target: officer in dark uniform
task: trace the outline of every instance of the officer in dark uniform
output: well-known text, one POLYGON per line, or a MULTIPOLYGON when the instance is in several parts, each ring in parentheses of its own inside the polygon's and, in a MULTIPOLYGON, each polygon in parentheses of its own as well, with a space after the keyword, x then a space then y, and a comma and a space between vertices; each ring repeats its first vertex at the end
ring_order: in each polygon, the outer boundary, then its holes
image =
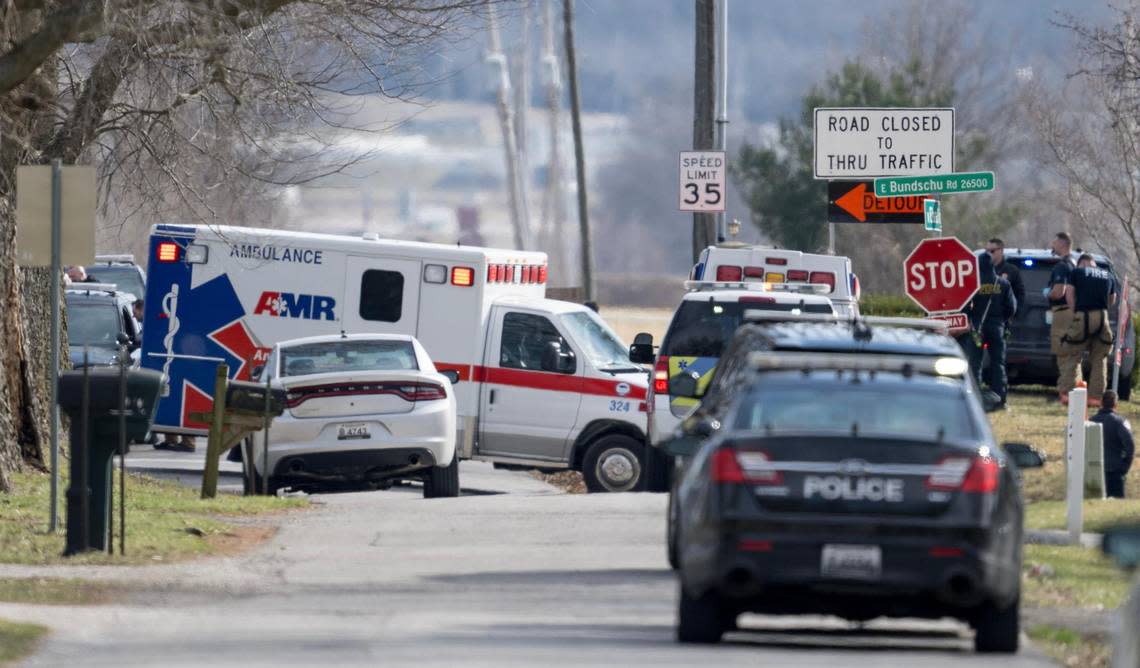
POLYGON ((972 329, 963 345, 969 359, 971 368, 980 387, 983 383, 982 360, 984 351, 989 351, 989 389, 1000 399, 999 408, 1004 408, 1007 397, 1006 345, 1005 334, 1007 324, 1017 311, 1017 302, 1009 282, 995 273, 990 254, 984 253, 978 257, 980 288, 966 310, 972 329))
POLYGON ((1116 413, 1117 394, 1110 390, 1104 393, 1100 411, 1090 419, 1102 425, 1104 450, 1103 454, 1106 494, 1112 498, 1125 498, 1124 479, 1132 464, 1135 452, 1134 441, 1129 421, 1116 413))
POLYGON ((994 237, 987 242, 986 251, 990 256, 994 266, 995 273, 1009 281, 1014 296, 1020 311, 1026 303, 1024 282, 1016 265, 1006 260, 1004 256, 1004 242, 999 238, 994 237))
MULTIPOLYGON (((1052 253, 1060 258, 1054 266, 1050 276, 1046 295, 1050 308, 1047 319, 1051 326, 1050 331, 1051 352, 1055 355, 1058 369, 1061 365, 1062 339, 1067 332, 1072 322, 1073 313, 1065 298, 1065 291, 1070 282, 1071 274, 1076 265, 1072 260, 1072 238, 1067 232, 1059 232, 1052 241, 1051 248, 1052 253)), ((1062 402, 1067 402, 1068 394, 1081 379, 1079 364, 1074 376, 1058 375, 1057 388, 1062 402)))
POLYGON ((1065 291, 1066 303, 1073 312, 1072 322, 1062 341, 1062 352, 1059 358, 1061 378, 1058 382, 1075 383, 1078 377, 1081 361, 1085 350, 1089 353, 1090 373, 1088 391, 1089 405, 1099 405, 1101 397, 1106 389, 1107 361, 1114 339, 1113 333, 1108 318, 1108 307, 1115 303, 1116 295, 1115 280, 1109 271, 1096 266, 1092 255, 1085 253, 1080 256, 1077 269, 1072 272, 1070 282, 1065 291))

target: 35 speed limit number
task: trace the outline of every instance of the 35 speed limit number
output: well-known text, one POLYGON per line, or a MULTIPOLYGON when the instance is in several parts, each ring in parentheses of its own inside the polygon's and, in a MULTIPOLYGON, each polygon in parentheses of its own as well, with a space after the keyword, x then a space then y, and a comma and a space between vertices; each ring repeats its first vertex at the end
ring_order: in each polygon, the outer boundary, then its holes
POLYGON ((680 153, 679 188, 679 207, 680 211, 701 212, 725 212, 725 191, 727 165, 724 152, 716 151, 691 151, 680 153))

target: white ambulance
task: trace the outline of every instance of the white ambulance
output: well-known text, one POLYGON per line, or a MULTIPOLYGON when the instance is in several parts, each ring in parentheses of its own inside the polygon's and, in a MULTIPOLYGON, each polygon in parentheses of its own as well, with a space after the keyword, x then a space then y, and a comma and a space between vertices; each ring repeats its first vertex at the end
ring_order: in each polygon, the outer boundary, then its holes
POLYGON ((798 283, 827 285, 829 289, 824 292, 841 316, 850 317, 857 315, 860 290, 859 280, 852 270, 850 259, 843 256, 805 253, 798 251, 746 245, 734 242, 709 247, 702 251, 690 274, 690 279, 696 281, 792 284, 798 283))
POLYGON ((219 361, 228 363, 232 378, 249 379, 276 341, 332 333, 396 333, 413 335, 422 343, 440 371, 457 371, 457 447, 461 458, 485 460, 508 466, 581 470, 590 491, 627 491, 643 485, 647 373, 629 360, 628 349, 598 314, 582 305, 546 299, 547 258, 544 253, 383 240, 375 236, 354 237, 234 227, 156 225, 151 233, 144 314, 142 365, 162 372, 166 381, 158 410, 154 432, 204 434, 207 425, 191 421, 190 414, 209 410, 215 370, 219 361))

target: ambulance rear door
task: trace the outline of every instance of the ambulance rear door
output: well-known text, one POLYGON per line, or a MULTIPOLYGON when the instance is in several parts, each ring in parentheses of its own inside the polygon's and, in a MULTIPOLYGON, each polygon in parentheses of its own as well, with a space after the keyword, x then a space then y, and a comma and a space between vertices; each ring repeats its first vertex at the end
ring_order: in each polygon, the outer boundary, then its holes
POLYGON ((344 305, 342 311, 342 325, 346 333, 387 333, 417 335, 420 289, 421 261, 412 259, 380 257, 347 256, 345 266, 344 305))

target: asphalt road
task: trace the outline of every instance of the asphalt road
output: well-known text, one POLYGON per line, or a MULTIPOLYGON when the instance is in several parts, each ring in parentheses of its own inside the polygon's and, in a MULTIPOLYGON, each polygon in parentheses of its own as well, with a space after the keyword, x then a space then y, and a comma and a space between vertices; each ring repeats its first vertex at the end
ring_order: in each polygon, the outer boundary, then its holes
MULTIPOLYGON (((1011 667, 1050 665, 1032 648, 1013 658, 975 657, 967 629, 952 622, 872 623, 860 628, 830 619, 743 617, 744 630, 713 647, 681 647, 673 641, 676 585, 663 557, 664 495, 563 495, 523 474, 494 471, 484 464, 465 463, 460 470, 464 486, 480 491, 455 499, 423 500, 417 489, 318 496, 316 510, 291 516, 272 542, 244 556, 160 567, 117 569, 88 567, 74 574, 130 582, 141 590, 115 605, 83 608, 0 604, 0 617, 47 623, 55 632, 26 666, 133 665, 419 665, 664 665, 929 666, 969 664, 1011 667)), ((15 567, 3 567, 0 576, 32 573, 15 567)))

